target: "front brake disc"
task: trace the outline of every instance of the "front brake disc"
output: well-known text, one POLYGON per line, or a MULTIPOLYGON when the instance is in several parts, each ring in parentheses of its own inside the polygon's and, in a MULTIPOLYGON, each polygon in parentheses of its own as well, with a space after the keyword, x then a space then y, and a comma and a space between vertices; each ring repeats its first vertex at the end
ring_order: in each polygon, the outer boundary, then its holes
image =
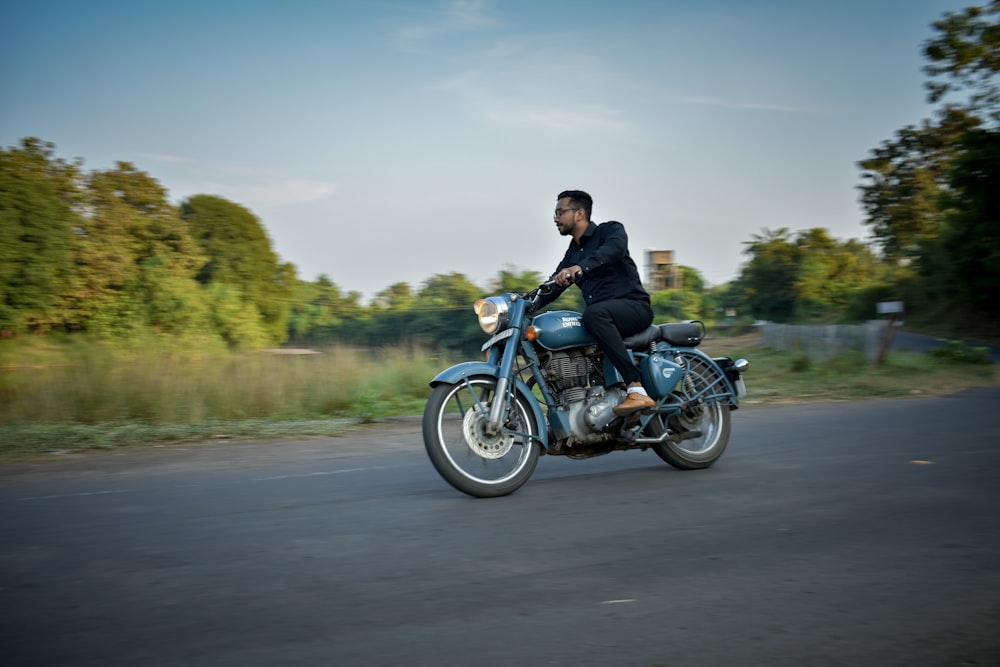
POLYGON ((494 435, 488 435, 485 430, 488 418, 474 407, 466 412, 463 421, 463 434, 467 444, 472 451, 479 456, 486 459, 499 459, 506 455, 513 445, 515 438, 513 434, 500 431, 494 435))

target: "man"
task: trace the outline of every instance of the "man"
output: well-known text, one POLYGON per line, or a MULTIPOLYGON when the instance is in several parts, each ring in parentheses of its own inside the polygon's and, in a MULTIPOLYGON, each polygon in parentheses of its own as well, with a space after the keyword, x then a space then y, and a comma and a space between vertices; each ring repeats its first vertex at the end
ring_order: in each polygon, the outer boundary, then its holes
POLYGON ((628 251, 628 238, 624 227, 620 222, 612 221, 597 224, 591 221, 592 199, 585 191, 572 190, 559 193, 554 217, 559 234, 572 237, 568 250, 553 275, 558 288, 542 299, 538 307, 545 306, 558 298, 570 284, 577 284, 587 305, 583 314, 583 324, 627 384, 626 400, 614 408, 615 415, 626 416, 656 405, 642 386, 640 374, 622 339, 643 331, 652 323, 653 317, 649 295, 642 286, 638 270, 628 251))

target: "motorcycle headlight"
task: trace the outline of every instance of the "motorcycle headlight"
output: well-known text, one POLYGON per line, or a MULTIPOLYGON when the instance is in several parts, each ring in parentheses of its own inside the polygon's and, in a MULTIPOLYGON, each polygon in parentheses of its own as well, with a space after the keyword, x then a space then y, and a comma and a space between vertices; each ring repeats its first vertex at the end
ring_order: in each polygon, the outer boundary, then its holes
POLYGON ((509 320, 509 302, 502 297, 491 297, 484 299, 480 299, 475 302, 473 307, 478 317, 480 326, 484 332, 491 335, 507 327, 509 320))

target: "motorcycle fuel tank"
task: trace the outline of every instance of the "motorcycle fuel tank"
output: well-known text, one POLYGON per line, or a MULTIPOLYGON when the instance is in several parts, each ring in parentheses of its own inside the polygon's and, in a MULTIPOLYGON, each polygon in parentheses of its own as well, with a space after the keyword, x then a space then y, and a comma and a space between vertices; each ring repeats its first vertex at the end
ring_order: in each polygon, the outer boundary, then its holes
POLYGON ((595 344, 594 340, 584 327, 581 313, 570 311, 551 311, 534 317, 531 324, 537 334, 536 343, 549 350, 559 350, 595 344))

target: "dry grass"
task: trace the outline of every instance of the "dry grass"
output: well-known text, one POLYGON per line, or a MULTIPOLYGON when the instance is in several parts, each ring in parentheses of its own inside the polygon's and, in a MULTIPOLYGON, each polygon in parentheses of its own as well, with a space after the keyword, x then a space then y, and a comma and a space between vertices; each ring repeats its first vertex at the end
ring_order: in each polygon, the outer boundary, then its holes
POLYGON ((750 362, 750 369, 745 376, 749 394, 742 404, 809 402, 839 400, 856 400, 868 398, 938 395, 953 393, 973 387, 998 384, 996 366, 955 363, 911 352, 890 352, 881 366, 869 364, 861 353, 844 353, 825 361, 814 361, 802 355, 761 347, 759 333, 729 338, 708 338, 702 345, 703 351, 714 356, 746 357, 750 362))
MULTIPOLYGON (((269 353, 238 354, 194 345, 148 345, 122 349, 74 341, 58 344, 43 340, 26 344, 0 340, 0 459, 32 457, 54 452, 165 442, 206 440, 216 437, 263 437, 337 435, 346 423, 396 415, 419 415, 430 392, 429 380, 453 362, 419 349, 372 350, 344 346, 315 350, 311 354, 269 353)), ((747 357, 752 365, 745 377, 749 393, 742 405, 942 394, 998 382, 995 367, 961 364, 910 353, 891 353, 884 365, 874 368, 858 354, 846 354, 822 363, 760 346, 758 335, 706 339, 701 348, 711 356, 747 357)))

